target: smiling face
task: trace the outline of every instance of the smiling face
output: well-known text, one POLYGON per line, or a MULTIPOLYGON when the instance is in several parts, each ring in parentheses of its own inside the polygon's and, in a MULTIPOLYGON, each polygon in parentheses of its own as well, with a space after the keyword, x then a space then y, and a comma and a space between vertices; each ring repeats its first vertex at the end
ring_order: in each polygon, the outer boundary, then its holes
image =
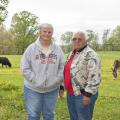
POLYGON ((44 41, 51 41, 53 33, 53 27, 49 25, 45 25, 41 27, 40 30, 40 39, 44 41))
POLYGON ((78 50, 84 47, 87 43, 85 35, 83 32, 76 32, 78 33, 74 33, 72 39, 72 41, 74 49, 77 49, 78 50))

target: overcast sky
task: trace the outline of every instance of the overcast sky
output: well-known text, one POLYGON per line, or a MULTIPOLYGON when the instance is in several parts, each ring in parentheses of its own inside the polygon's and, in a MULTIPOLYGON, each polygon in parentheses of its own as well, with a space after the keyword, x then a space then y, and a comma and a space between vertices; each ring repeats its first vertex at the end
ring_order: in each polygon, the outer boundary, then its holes
POLYGON ((39 17, 40 21, 40 23, 44 23, 46 22, 50 23, 54 26, 55 30, 55 36, 59 36, 62 33, 69 30, 70 31, 78 31, 76 30, 84 31, 88 29, 91 29, 97 33, 102 34, 103 30, 106 29, 113 29, 118 25, 120 25, 120 0, 9 0, 10 2, 8 8, 8 16, 5 22, 5 23, 7 26, 9 28, 11 21, 12 16, 17 12, 18 13, 24 10, 26 10, 34 14, 39 17))

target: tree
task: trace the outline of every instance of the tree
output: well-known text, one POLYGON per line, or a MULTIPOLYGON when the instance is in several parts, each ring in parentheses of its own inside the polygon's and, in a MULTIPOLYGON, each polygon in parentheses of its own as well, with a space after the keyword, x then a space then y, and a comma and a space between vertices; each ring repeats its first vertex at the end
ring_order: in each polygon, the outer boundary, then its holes
POLYGON ((14 34, 14 38, 18 53, 18 54, 22 54, 28 45, 34 41, 37 37, 38 23, 38 17, 31 13, 27 11, 22 11, 22 12, 14 14, 14 16, 12 18, 11 28, 11 32, 14 34))
POLYGON ((66 53, 70 51, 71 49, 71 41, 73 33, 74 32, 69 31, 67 32, 65 32, 65 33, 61 35, 61 41, 64 52, 66 52, 66 53))
POLYGON ((73 32, 65 32, 65 33, 61 35, 61 40, 63 45, 67 45, 71 44, 71 40, 72 38, 73 32))
POLYGON ((6 30, 6 28, 4 24, 1 24, 0 27, 0 54, 11 54, 15 53, 14 50, 15 52, 14 47, 15 49, 14 45, 13 36, 9 30, 6 30))
POLYGON ((109 46, 107 43, 108 39, 108 34, 109 36, 110 31, 111 30, 107 29, 103 31, 102 40, 102 50, 107 50, 109 46))
POLYGON ((0 25, 3 21, 4 23, 5 18, 7 17, 8 11, 6 10, 8 5, 8 0, 0 0, 0 25))
POLYGON ((3 50, 4 42, 6 36, 5 32, 6 34, 6 30, 4 25, 2 24, 0 24, 0 54, 3 54, 3 50))
POLYGON ((105 44, 107 42, 109 33, 110 31, 111 30, 107 29, 105 30, 104 30, 102 38, 103 44, 105 44))
POLYGON ((98 44, 98 34, 91 30, 87 30, 86 29, 88 38, 87 41, 88 39, 88 43, 93 49, 97 50, 99 45, 98 44))
POLYGON ((117 26, 113 31, 111 36, 109 38, 107 42, 107 45, 108 43, 111 47, 111 50, 120 50, 120 46, 119 48, 120 44, 120 26, 117 26))

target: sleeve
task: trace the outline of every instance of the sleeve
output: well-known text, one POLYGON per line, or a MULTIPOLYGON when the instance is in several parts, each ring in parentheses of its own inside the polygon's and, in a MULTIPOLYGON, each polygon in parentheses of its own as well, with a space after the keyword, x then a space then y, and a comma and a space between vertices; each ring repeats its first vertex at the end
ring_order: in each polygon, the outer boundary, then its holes
POLYGON ((64 82, 63 84, 64 76, 64 72, 63 74, 64 70, 64 63, 65 65, 64 55, 62 49, 60 47, 60 58, 58 70, 58 77, 61 83, 60 88, 61 89, 63 90, 64 88, 64 82))
POLYGON ((94 55, 90 56, 87 60, 88 60, 87 63, 87 76, 88 74, 87 79, 87 84, 83 93, 83 95, 88 96, 86 97, 90 97, 93 93, 94 95, 98 90, 101 80, 101 68, 100 61, 98 57, 99 56, 95 56, 94 55))
POLYGON ((27 80, 32 82, 32 81, 35 77, 35 75, 33 71, 32 72, 31 61, 31 47, 29 46, 24 53, 21 60, 20 67, 21 72, 25 78, 27 80))

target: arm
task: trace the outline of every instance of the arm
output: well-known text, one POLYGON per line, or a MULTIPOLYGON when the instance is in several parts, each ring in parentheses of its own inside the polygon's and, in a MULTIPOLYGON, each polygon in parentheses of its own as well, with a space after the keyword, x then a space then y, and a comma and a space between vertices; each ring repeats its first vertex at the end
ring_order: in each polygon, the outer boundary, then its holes
POLYGON ((58 71, 58 77, 62 84, 63 84, 63 80, 64 78, 63 74, 65 61, 64 59, 64 55, 60 47, 60 57, 58 71))
POLYGON ((98 57, 97 56, 93 57, 92 56, 94 55, 92 55, 86 60, 88 60, 87 65, 87 76, 88 74, 87 79, 87 84, 83 93, 83 97, 84 95, 83 100, 83 104, 89 104, 90 102, 90 96, 96 93, 98 90, 101 80, 101 72, 100 61, 98 57))
POLYGON ((61 49, 60 50, 60 61, 58 71, 58 76, 61 81, 60 90, 59 91, 59 95, 62 99, 63 98, 64 92, 64 86, 63 82, 64 78, 63 74, 65 61, 64 59, 64 55, 61 49))
POLYGON ((21 60, 20 68, 22 73, 26 80, 30 81, 31 83, 32 81, 35 76, 34 72, 32 71, 31 62, 31 56, 30 51, 31 53, 31 47, 29 46, 24 53, 21 60))

